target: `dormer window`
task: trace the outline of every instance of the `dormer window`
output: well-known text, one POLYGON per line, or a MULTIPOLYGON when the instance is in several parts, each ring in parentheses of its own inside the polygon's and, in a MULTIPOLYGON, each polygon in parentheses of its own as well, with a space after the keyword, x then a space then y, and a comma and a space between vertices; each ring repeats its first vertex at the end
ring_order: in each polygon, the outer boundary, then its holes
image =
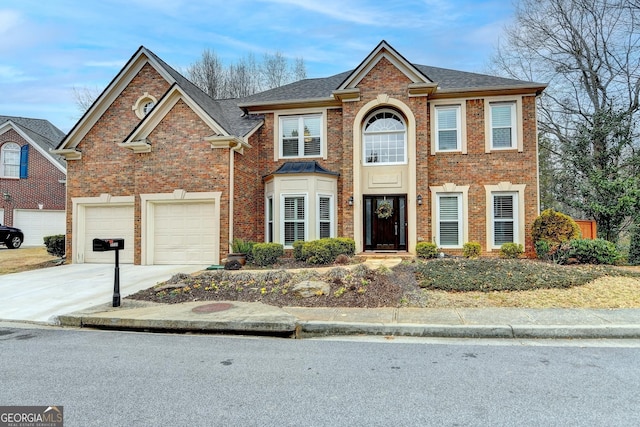
POLYGON ((132 109, 138 117, 138 118, 143 119, 153 108, 157 104, 157 99, 151 95, 146 91, 136 102, 132 107, 132 109))

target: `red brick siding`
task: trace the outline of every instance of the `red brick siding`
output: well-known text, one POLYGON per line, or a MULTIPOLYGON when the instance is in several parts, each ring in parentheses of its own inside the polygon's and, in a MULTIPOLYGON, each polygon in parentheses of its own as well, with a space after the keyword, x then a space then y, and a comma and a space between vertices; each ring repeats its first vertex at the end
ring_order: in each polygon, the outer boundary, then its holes
MULTIPOLYGON (((13 226, 13 209, 38 209, 38 203, 43 204, 43 210, 65 210, 65 184, 59 181, 66 179, 65 174, 52 164, 50 160, 40 153, 36 147, 31 145, 29 149, 28 170, 28 177, 24 179, 4 178, 0 177, 0 209, 4 209, 4 218, 0 217, 0 223, 13 226), (11 201, 5 201, 2 195, 5 191, 11 195, 11 201)), ((0 149, 5 143, 12 142, 22 146, 30 144, 12 128, 0 135, 0 149)))
MULTIPOLYGON (((221 257, 225 256, 228 245, 229 173, 229 153, 227 149, 212 149, 209 142, 203 140, 213 133, 188 106, 181 101, 176 104, 148 137, 153 150, 149 153, 136 154, 125 148, 117 146, 131 131, 140 120, 131 108, 145 91, 159 99, 169 87, 168 83, 147 64, 108 109, 84 138, 78 147, 84 153, 81 160, 69 162, 69 202, 75 197, 94 197, 106 192, 114 196, 135 196, 135 242, 134 263, 139 264, 141 260, 141 217, 140 194, 155 193, 169 193, 179 188, 189 192, 222 192, 220 207, 221 212, 220 239, 221 257)), ((71 208, 67 216, 67 251, 71 254, 71 208)))
POLYGON ((527 251, 533 250, 529 229, 537 214, 537 178, 535 116, 535 97, 524 97, 523 102, 523 153, 516 150, 485 152, 484 99, 467 100, 466 104, 467 116, 467 146, 468 154, 452 153, 438 153, 434 156, 429 156, 430 185, 437 186, 450 182, 460 185, 469 185, 469 241, 478 241, 486 253, 486 193, 484 185, 496 185, 501 182, 510 182, 515 185, 526 184, 525 193, 525 247, 527 251))

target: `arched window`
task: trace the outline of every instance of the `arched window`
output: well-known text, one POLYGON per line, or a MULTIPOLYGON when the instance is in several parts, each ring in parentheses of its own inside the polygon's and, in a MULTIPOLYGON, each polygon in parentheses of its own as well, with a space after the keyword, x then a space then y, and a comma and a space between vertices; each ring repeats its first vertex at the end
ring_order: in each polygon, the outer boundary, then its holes
POLYGON ((406 126, 403 120, 395 111, 388 109, 374 111, 365 121, 363 132, 363 156, 364 164, 401 164, 407 162, 406 131, 406 126))
POLYGON ((21 150, 19 145, 17 143, 9 142, 2 145, 0 153, 0 176, 7 177, 13 177, 17 178, 20 177, 20 154, 21 150))

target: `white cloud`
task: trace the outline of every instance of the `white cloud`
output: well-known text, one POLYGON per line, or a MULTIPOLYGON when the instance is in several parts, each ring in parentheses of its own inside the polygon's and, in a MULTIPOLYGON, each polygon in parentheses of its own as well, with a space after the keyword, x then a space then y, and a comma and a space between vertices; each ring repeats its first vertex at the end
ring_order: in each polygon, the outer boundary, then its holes
POLYGON ((5 37, 9 35, 16 28, 21 24, 22 20, 21 14, 16 11, 6 9, 4 10, 0 10, 0 36, 5 37))
POLYGON ((19 70, 15 68, 10 66, 0 65, 0 79, 4 84, 9 83, 14 83, 28 81, 34 79, 25 75, 19 70))

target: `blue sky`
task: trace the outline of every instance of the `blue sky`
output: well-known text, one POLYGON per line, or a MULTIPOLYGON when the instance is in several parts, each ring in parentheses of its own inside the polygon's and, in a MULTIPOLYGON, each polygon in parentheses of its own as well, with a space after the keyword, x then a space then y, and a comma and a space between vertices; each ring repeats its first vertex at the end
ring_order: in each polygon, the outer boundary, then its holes
POLYGON ((67 133, 81 115, 73 97, 73 87, 102 90, 114 77, 141 44, 147 47, 176 69, 183 69, 198 59, 205 48, 211 49, 228 64, 252 52, 257 57, 278 51, 290 58, 301 57, 305 60, 308 77, 324 77, 354 68, 383 38, 412 63, 479 72, 485 70, 490 55, 514 13, 510 2, 503 0, 395 0, 387 2, 364 0, 66 0, 0 0, 0 115, 18 116, 47 119, 67 133))

